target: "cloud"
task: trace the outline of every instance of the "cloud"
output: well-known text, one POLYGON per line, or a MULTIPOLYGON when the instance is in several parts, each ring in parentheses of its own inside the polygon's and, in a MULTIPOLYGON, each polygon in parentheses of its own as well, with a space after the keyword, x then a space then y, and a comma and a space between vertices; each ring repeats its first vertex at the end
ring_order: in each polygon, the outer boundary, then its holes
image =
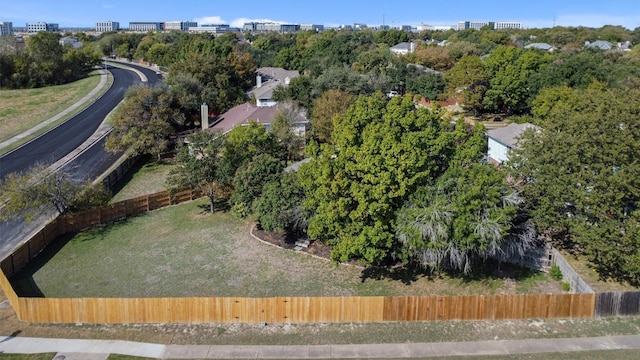
POLYGON ((288 23, 284 21, 282 21, 272 20, 263 18, 259 19, 239 18, 237 18, 230 23, 231 27, 242 28, 245 23, 252 22, 278 23, 283 24, 288 23))
POLYGON ((226 24, 227 22, 219 16, 207 16, 205 17, 197 18, 193 19, 199 24, 197 25, 208 24, 226 24))

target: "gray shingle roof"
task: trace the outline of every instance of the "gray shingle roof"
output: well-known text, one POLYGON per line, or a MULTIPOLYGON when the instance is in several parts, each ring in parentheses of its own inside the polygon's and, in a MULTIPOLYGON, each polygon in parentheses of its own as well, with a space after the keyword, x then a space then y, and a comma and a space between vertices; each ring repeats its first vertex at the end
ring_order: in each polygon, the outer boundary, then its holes
POLYGON ((521 124, 510 124, 505 127, 493 129, 487 132, 487 136, 509 147, 509 148, 513 148, 517 146, 519 136, 523 133, 528 129, 533 128, 533 129, 538 128, 534 125, 529 123, 525 123, 521 124))
POLYGON ((525 49, 529 49, 533 48, 548 51, 551 49, 554 49, 554 46, 551 45, 546 43, 532 43, 525 46, 524 47, 525 49))

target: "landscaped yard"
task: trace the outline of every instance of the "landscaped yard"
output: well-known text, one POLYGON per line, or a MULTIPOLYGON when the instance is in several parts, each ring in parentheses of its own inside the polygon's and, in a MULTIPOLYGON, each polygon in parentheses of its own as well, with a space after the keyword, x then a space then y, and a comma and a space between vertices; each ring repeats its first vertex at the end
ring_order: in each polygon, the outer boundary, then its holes
MULTIPOLYGON (((32 89, 6 90, 0 91, 0 142, 30 129, 42 122, 60 113, 68 108, 96 88, 100 80, 99 72, 92 72, 88 77, 68 84, 32 89)), ((57 123, 69 118, 88 104, 84 104, 77 109, 61 119, 57 123)), ((109 86, 105 86, 97 96, 107 90, 109 86)), ((52 124, 49 128, 56 125, 52 124)))
MULTIPOLYGON (((52 297, 161 297, 184 296, 228 296, 251 297, 297 296, 402 295, 428 295, 432 294, 453 295, 559 291, 559 283, 548 280, 548 275, 523 271, 513 273, 522 279, 517 282, 508 277, 490 276, 470 280, 460 277, 437 276, 401 271, 387 273, 382 276, 374 272, 364 279, 362 269, 349 266, 336 266, 326 261, 261 243, 250 235, 251 222, 235 219, 228 213, 220 212, 212 215, 206 211, 207 199, 162 209, 116 223, 111 226, 94 228, 57 240, 59 244, 67 243, 54 254, 56 246, 52 246, 34 261, 28 270, 15 282, 27 293, 52 297)), ((503 271, 510 267, 502 265, 503 271)))

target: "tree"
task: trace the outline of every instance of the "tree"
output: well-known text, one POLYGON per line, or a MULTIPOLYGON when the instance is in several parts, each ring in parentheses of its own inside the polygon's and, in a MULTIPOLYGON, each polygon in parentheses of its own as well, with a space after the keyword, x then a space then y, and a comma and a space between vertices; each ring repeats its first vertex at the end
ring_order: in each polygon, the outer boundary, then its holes
POLYGON ((233 193, 231 197, 231 203, 234 204, 240 203, 245 204, 247 208, 251 208, 254 202, 261 194, 263 190, 263 186, 268 182, 277 180, 284 167, 279 160, 267 154, 261 154, 255 156, 251 161, 243 164, 236 172, 233 182, 233 193))
POLYGON ((335 117, 344 114, 353 103, 355 99, 352 95, 337 89, 332 89, 324 92, 319 98, 315 100, 313 107, 313 111, 311 119, 311 128, 313 136, 320 142, 331 142, 331 134, 334 128, 333 121, 335 117))
POLYGON ((302 206, 304 195, 303 189, 299 186, 296 172, 287 172, 281 174, 278 178, 265 184, 261 195, 254 203, 254 208, 260 224, 263 229, 267 231, 278 232, 302 232, 307 226, 307 215, 302 206))
POLYGON ((143 86, 129 89, 125 97, 125 103, 115 111, 112 122, 113 130, 105 142, 105 148, 111 152, 127 151, 131 155, 154 154, 160 162, 161 154, 168 149, 169 138, 174 132, 174 126, 178 126, 184 123, 184 116, 179 110, 172 93, 167 87, 161 86, 152 88, 143 86))
POLYGON ((70 170, 60 169, 52 171, 44 164, 37 164, 22 173, 9 173, 0 185, 0 198, 5 199, 4 203, 0 210, 0 219, 4 220, 17 218, 21 216, 30 221, 35 217, 42 214, 44 208, 52 208, 60 214, 81 210, 104 204, 109 200, 110 196, 100 185, 86 184, 73 180, 70 170))
POLYGON ((274 135, 268 131, 265 126, 253 121, 247 126, 238 126, 225 135, 225 145, 222 152, 221 177, 221 181, 226 184, 232 184, 237 169, 245 163, 251 161, 255 155, 266 154, 279 159, 281 155, 280 147, 274 135))
POLYGON ((514 47, 500 46, 494 50, 484 62, 490 78, 489 87, 484 96, 483 105, 486 110, 510 114, 525 112, 528 108, 529 103, 535 95, 530 87, 530 78, 537 73, 550 61, 549 57, 535 51, 522 50, 514 47))
MULTIPOLYGON (((518 248, 505 246, 505 242, 515 238, 507 236, 516 217, 520 199, 506 183, 504 174, 491 166, 477 163, 468 167, 452 166, 432 185, 427 185, 418 189, 412 196, 409 202, 398 212, 396 233, 400 241, 406 248, 406 256, 415 259, 424 266, 439 269, 452 269, 470 274, 474 260, 496 257, 507 249, 518 248)), ((520 242, 522 247, 520 255, 533 245, 532 239, 520 242)))
POLYGON ((636 126, 640 104, 640 91, 635 89, 613 90, 594 87, 584 90, 574 89, 568 104, 559 97, 556 105, 542 111, 546 118, 540 121, 540 129, 523 134, 521 147, 513 152, 510 166, 513 176, 524 181, 520 189, 527 202, 527 207, 537 226, 559 246, 577 253, 586 255, 602 277, 628 281, 637 285, 640 278, 637 263, 640 242, 637 229, 640 199, 640 166, 636 160, 640 155, 640 129, 636 126))
POLYGON ((455 131, 436 109, 417 109, 410 97, 397 97, 388 101, 380 92, 370 97, 360 97, 344 115, 336 118, 334 131, 332 137, 334 144, 323 144, 318 154, 300 168, 300 180, 306 196, 304 208, 313 212, 307 232, 311 237, 334 245, 331 256, 334 261, 346 261, 357 259, 366 264, 380 264, 399 255, 403 251, 395 235, 395 214, 418 187, 426 185, 438 177, 448 166, 451 159, 456 156, 457 136, 452 136, 455 131))
POLYGON ((224 187, 219 180, 221 177, 220 167, 221 161, 220 157, 223 144, 223 137, 219 134, 206 131, 199 131, 187 137, 187 142, 180 145, 177 153, 176 162, 176 167, 172 169, 167 178, 167 184, 172 191, 178 191, 186 189, 198 190, 210 199, 210 212, 213 213, 215 208, 215 199, 224 191, 224 187))
POLYGON ((30 61, 28 71, 31 82, 31 87, 38 87, 46 85, 57 84, 61 83, 62 73, 64 47, 58 43, 59 38, 58 34, 51 32, 40 32, 27 38, 26 42, 28 55, 30 61))
POLYGON ((439 74, 430 73, 426 73, 413 80, 407 82, 406 90, 412 93, 418 94, 426 99, 431 100, 436 100, 440 94, 444 93, 446 85, 444 81, 443 76, 439 74))
POLYGON ((483 99, 488 87, 489 78, 486 70, 480 58, 476 56, 463 56, 457 64, 449 71, 445 75, 445 80, 448 89, 451 95, 455 95, 461 91, 463 95, 464 106, 474 112, 476 117, 483 111, 483 99))
POLYGON ((305 140, 304 135, 296 132, 296 127, 307 121, 306 112, 292 102, 286 101, 278 104, 280 110, 276 114, 271 125, 271 131, 279 143, 285 156, 285 165, 288 165, 289 161, 299 158, 305 140))

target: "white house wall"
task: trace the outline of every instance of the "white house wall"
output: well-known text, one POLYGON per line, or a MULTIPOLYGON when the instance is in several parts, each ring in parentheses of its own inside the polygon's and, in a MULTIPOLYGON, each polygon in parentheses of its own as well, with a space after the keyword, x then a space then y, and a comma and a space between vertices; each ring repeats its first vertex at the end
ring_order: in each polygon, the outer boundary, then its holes
POLYGON ((509 148, 505 145, 491 138, 488 138, 488 155, 489 159, 498 163, 502 163, 508 159, 509 148))

